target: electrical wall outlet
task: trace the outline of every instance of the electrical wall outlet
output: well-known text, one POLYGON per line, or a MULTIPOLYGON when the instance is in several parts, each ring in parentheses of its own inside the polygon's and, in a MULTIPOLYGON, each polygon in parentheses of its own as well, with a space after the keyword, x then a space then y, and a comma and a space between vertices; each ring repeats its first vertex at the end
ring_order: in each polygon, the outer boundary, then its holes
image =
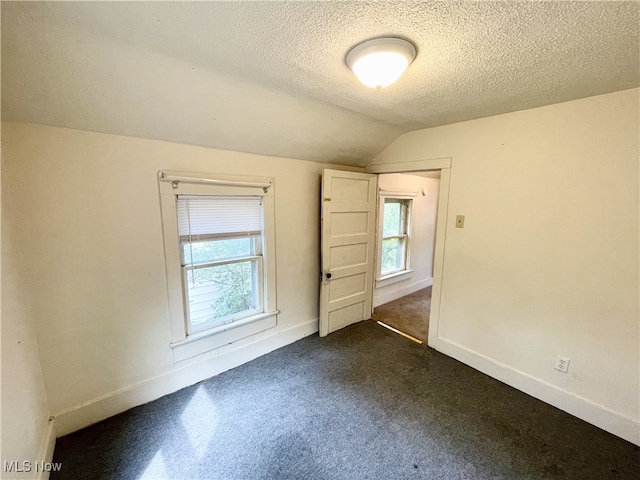
POLYGON ((555 365, 555 369, 564 373, 567 373, 568 371, 570 360, 569 358, 558 355, 556 361, 555 365))

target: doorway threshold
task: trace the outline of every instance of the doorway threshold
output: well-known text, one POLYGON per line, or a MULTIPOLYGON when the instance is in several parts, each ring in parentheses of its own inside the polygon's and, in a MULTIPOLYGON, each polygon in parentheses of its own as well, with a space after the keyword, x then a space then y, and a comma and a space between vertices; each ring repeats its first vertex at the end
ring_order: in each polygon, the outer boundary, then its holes
POLYGON ((377 321, 376 323, 392 331, 413 341, 419 344, 423 344, 423 341, 403 332, 384 323, 380 321, 377 321))

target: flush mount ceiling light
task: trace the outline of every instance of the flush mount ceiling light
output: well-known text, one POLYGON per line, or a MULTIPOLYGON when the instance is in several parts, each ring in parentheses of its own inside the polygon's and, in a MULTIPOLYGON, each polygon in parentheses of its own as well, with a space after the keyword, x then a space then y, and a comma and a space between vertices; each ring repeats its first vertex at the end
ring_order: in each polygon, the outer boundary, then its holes
POLYGON ((362 43, 353 48, 346 57, 346 62, 360 81, 367 86, 373 88, 382 88, 392 84, 401 76, 404 71, 413 61, 416 55, 416 49, 411 43, 399 38, 377 38, 362 43))

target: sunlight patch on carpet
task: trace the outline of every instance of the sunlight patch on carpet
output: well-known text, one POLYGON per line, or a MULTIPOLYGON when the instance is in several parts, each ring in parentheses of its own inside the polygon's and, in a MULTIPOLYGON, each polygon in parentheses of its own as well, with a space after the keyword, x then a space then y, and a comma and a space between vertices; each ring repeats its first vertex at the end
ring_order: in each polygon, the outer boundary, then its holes
POLYGON ((392 331, 409 339, 419 344, 423 344, 423 341, 416 338, 412 336, 394 328, 380 321, 377 321, 377 325, 378 324, 392 331))

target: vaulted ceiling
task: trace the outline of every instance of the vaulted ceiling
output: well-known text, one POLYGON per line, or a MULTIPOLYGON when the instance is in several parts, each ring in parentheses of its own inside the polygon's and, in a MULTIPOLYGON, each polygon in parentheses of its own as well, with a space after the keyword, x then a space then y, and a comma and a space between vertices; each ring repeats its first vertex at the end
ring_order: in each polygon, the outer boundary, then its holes
POLYGON ((2 118, 279 156, 362 166, 404 132, 585 97, 639 86, 639 2, 328 2, 2 2, 2 118), (363 40, 385 35, 402 36, 417 46, 418 57, 396 84, 379 91, 360 85, 344 62, 349 49, 363 40))

